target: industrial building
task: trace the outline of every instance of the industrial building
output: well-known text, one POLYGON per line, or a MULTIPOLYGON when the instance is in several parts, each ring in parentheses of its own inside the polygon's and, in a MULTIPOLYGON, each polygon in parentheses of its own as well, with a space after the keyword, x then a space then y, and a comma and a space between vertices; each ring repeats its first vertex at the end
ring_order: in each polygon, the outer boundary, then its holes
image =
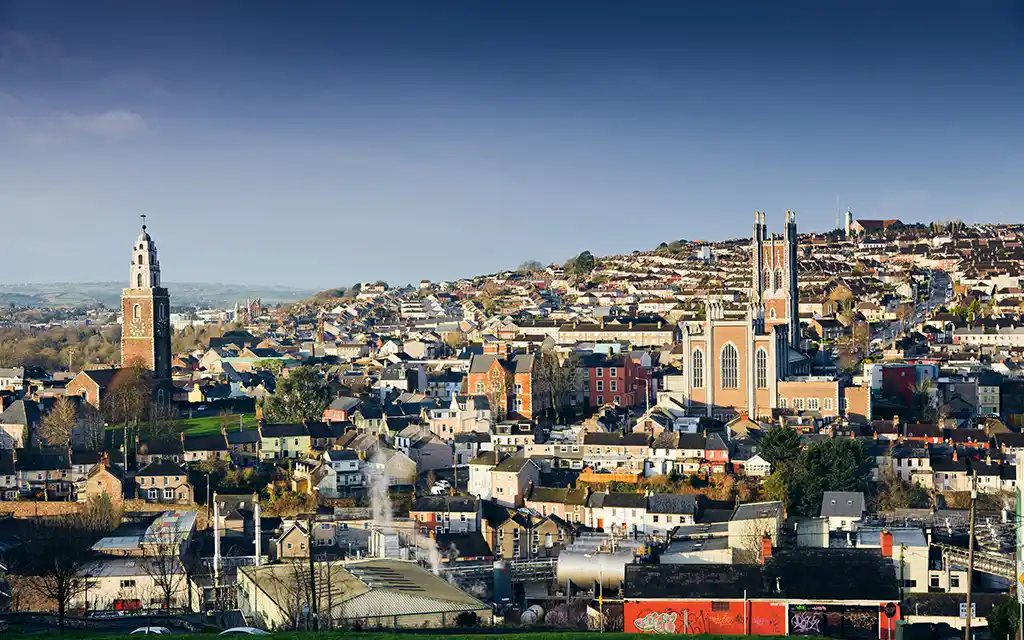
MULTIPOLYGON (((390 559, 370 559, 354 561, 314 563, 313 570, 321 627, 401 628, 448 627, 455 625, 460 614, 475 614, 483 624, 491 622, 491 610, 489 606, 413 562, 390 559)), ((314 599, 310 597, 310 568, 304 563, 282 563, 273 565, 240 568, 237 575, 239 608, 253 625, 268 629, 301 628, 312 614, 308 606, 314 599)))

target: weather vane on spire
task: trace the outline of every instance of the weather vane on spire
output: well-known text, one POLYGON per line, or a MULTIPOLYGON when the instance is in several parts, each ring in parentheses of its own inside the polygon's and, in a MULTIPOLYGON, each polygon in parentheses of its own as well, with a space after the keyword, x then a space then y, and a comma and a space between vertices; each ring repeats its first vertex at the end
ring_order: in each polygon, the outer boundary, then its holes
POLYGON ((145 214, 141 214, 140 216, 142 220, 142 228, 144 231, 147 227, 146 222, 146 216, 145 214))

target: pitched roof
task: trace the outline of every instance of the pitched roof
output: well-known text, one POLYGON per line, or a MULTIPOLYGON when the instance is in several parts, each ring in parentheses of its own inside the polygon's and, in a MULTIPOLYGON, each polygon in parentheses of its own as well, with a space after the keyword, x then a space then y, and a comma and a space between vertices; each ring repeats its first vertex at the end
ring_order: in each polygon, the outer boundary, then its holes
POLYGON ((186 436, 182 437, 182 447, 183 451, 227 451, 226 437, 222 434, 212 434, 210 435, 186 436))
POLYGON ((305 425, 300 423, 288 424, 268 424, 264 423, 259 426, 260 433, 263 438, 298 437, 308 435, 308 431, 305 425))
POLYGON ((865 498, 863 492, 824 491, 820 513, 821 517, 834 517, 857 518, 861 517, 865 510, 865 498))
POLYGON ((695 514, 697 509, 697 500, 695 495, 687 494, 678 494, 662 493, 652 495, 647 498, 647 509, 649 513, 666 514, 695 514))
POLYGON ((477 498, 470 496, 452 496, 443 495, 439 496, 424 496, 417 498, 410 508, 410 512, 457 512, 474 513, 478 510, 479 502, 477 498))
POLYGON ((583 444, 589 445, 610 446, 648 446, 651 437, 645 433, 629 433, 625 434, 619 433, 589 432, 584 435, 583 444))
POLYGON ((186 472, 182 467, 168 460, 159 460, 145 466, 137 472, 136 476, 185 476, 186 472))
POLYGON ((27 425, 36 425, 40 420, 40 412, 36 403, 30 400, 19 399, 14 402, 0 414, 0 424, 27 425))

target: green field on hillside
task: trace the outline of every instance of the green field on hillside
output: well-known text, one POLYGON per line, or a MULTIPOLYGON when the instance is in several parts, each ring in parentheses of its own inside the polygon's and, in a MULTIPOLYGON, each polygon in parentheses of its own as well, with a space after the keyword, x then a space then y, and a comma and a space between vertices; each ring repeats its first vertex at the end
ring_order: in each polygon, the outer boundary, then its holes
MULTIPOLYGON (((238 430, 240 417, 237 413, 229 416, 213 415, 199 418, 185 419, 180 422, 182 429, 186 435, 208 435, 220 433, 222 423, 227 425, 228 430, 238 430)), ((254 414, 242 414, 241 419, 245 428, 256 428, 258 423, 254 414)))

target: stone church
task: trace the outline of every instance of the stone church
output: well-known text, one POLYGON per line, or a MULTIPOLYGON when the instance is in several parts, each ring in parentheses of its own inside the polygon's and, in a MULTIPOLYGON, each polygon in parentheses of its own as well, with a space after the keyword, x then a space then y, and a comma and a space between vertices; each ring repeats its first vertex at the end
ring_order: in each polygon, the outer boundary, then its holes
POLYGON ((831 418, 845 414, 851 399, 857 416, 866 420, 870 417, 864 392, 858 387, 844 386, 837 377, 809 376, 811 360, 799 350, 801 333, 799 317, 798 274, 797 266, 798 244, 796 213, 787 210, 783 234, 769 235, 763 211, 755 213, 751 252, 751 279, 748 305, 744 317, 729 316, 721 300, 706 300, 706 315, 704 321, 684 327, 682 342, 687 364, 682 367, 684 392, 691 415, 705 415, 727 421, 739 415, 771 420, 774 410, 784 409, 821 418, 831 418))

